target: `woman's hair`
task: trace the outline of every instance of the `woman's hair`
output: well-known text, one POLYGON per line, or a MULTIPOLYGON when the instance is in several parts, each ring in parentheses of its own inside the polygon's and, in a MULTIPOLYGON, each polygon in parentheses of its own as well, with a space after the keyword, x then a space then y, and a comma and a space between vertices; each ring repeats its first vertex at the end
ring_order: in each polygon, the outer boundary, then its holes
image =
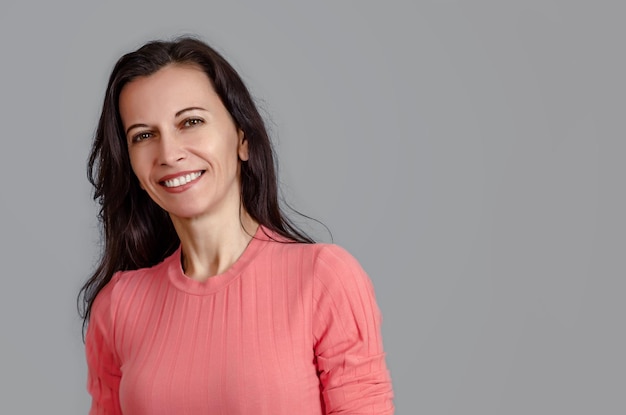
POLYGON ((220 54, 202 41, 189 37, 184 37, 171 41, 153 41, 121 57, 114 67, 109 80, 100 117, 88 162, 88 179, 95 189, 94 198, 100 205, 98 217, 102 225, 103 251, 99 263, 93 274, 79 292, 79 312, 85 325, 89 318, 94 299, 117 271, 150 267, 162 261, 176 250, 180 242, 167 212, 157 205, 142 189, 132 170, 119 109, 119 95, 124 86, 138 77, 148 76, 170 64, 189 64, 200 68, 206 73, 223 104, 248 142, 249 159, 241 164, 241 194, 243 208, 260 224, 280 235, 296 242, 313 243, 312 239, 285 216, 279 204, 277 182, 272 146, 263 120, 248 90, 235 70, 220 54))

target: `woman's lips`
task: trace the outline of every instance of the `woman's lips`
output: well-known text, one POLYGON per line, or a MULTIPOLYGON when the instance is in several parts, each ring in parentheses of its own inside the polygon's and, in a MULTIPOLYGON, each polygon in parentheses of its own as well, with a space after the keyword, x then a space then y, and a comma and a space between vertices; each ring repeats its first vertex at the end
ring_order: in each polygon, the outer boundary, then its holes
POLYGON ((172 189, 180 187, 192 182, 198 179, 204 172, 202 169, 198 171, 186 172, 182 172, 166 176, 165 176, 159 180, 159 184, 169 189, 172 189))

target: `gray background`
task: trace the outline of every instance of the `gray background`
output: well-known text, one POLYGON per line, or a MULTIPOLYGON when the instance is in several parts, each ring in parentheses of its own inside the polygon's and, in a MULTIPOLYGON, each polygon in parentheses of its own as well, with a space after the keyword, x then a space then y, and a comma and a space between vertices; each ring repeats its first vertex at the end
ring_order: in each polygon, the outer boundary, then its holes
POLYGON ((85 175, 86 160, 108 75, 116 58, 149 39, 194 31, 221 50, 242 74, 269 117, 278 150, 285 196, 300 210, 319 219, 332 229, 335 241, 357 256, 372 278, 384 317, 384 340, 394 384, 398 414, 626 414, 626 372, 624 316, 626 226, 624 113, 626 108, 624 3, 620 1, 327 1, 292 4, 287 2, 94 2, 62 0, 37 4, 4 0, 0 9, 1 242, 0 315, 0 414, 78 414, 87 412, 86 371, 74 296, 92 268, 98 254, 96 210, 85 175))

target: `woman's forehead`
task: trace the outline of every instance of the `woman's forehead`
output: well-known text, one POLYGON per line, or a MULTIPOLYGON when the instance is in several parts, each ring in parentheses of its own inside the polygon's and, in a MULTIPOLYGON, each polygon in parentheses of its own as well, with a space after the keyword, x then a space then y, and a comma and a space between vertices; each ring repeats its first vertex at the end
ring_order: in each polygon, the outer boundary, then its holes
POLYGON ((135 79, 124 86, 120 94, 119 105, 121 118, 127 118, 164 115, 174 115, 183 108, 198 106, 200 107, 216 105, 216 100, 220 101, 208 77, 200 68, 189 65, 169 65, 150 75, 135 79))

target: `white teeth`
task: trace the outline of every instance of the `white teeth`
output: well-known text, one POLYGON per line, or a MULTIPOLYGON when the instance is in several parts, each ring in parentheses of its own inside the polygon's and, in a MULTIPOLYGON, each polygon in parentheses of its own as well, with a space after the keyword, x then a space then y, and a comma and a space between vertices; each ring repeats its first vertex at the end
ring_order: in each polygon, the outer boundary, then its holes
POLYGON ((169 180, 164 181, 164 185, 169 188, 181 186, 186 184, 198 178, 201 174, 201 172, 195 172, 193 173, 192 173, 169 180))

